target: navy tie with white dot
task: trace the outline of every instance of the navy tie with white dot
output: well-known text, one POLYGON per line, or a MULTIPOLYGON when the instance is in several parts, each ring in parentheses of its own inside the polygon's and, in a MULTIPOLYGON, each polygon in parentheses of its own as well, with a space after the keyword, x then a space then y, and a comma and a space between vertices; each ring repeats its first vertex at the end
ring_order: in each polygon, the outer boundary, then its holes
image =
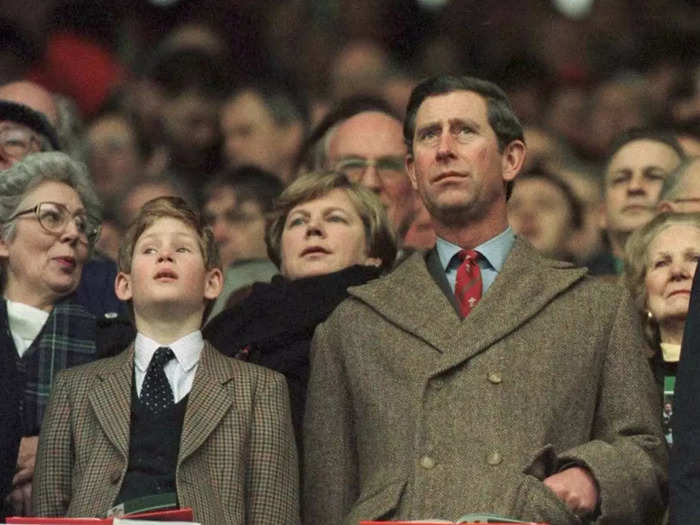
POLYGON ((174 405, 174 398, 172 390, 164 371, 164 367, 170 360, 175 358, 173 351, 167 347, 159 347, 154 354, 148 367, 142 387, 140 399, 143 404, 153 413, 158 413, 174 405))

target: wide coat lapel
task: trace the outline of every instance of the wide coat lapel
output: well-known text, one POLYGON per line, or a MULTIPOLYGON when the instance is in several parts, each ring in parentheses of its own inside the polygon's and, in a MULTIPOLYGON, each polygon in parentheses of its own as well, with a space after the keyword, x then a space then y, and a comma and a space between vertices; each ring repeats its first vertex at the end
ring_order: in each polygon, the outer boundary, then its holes
POLYGON ((198 449, 213 431, 227 412, 231 409, 232 403, 231 397, 226 387, 226 383, 232 379, 232 366, 227 362, 228 358, 222 355, 206 341, 188 400, 183 426, 178 463, 180 464, 189 456, 198 449))
POLYGON ((389 321, 423 340, 443 354, 439 367, 443 370, 475 355, 516 329, 542 309, 555 297, 581 279, 587 273, 586 269, 573 267, 570 263, 548 259, 542 256, 525 240, 517 239, 499 275, 476 307, 467 318, 461 319, 448 298, 430 273, 426 264, 426 254, 415 253, 388 276, 363 287, 351 288, 350 293, 369 305, 389 321))
POLYGON ((133 345, 115 357, 99 361, 103 365, 97 372, 97 380, 94 388, 88 395, 90 403, 97 419, 107 437, 110 441, 124 457, 128 457, 131 393, 134 362, 134 349, 133 345))

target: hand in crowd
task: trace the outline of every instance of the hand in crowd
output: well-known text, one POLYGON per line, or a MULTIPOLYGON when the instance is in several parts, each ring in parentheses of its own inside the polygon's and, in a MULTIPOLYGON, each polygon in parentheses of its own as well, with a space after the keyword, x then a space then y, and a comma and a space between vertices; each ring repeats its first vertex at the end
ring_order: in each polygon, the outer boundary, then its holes
POLYGON ((13 479, 13 491, 8 495, 8 500, 14 514, 20 516, 24 515, 27 516, 31 515, 32 482, 34 474, 35 464, 38 445, 38 436, 28 436, 21 439, 17 464, 17 472, 13 479))
POLYGON ((557 495, 560 499, 564 501, 571 511, 580 516, 584 516, 591 513, 596 509, 598 501, 598 489, 595 480, 589 471, 582 467, 575 466, 564 470, 544 479, 543 483, 557 495))

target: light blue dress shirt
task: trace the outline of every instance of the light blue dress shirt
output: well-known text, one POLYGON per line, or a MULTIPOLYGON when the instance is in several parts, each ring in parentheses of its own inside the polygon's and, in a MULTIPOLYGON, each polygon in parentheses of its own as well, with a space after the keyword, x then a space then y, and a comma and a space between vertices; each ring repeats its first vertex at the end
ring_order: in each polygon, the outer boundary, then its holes
MULTIPOLYGON (((482 295, 484 295, 495 279, 502 268, 506 258, 513 246, 515 239, 515 234, 509 225, 502 233, 473 248, 482 255, 478 259, 482 280, 482 295)), ((438 237, 436 243, 436 249, 447 279, 454 293, 457 270, 461 261, 457 255, 462 248, 456 245, 438 237)))

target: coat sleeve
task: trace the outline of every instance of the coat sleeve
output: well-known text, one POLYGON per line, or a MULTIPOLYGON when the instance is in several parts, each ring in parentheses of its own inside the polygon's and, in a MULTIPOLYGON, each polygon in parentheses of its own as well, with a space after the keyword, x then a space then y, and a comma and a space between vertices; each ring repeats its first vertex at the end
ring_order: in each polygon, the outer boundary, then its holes
POLYGON ((700 272, 696 272, 683 339, 682 350, 677 372, 673 404, 672 428, 673 440, 670 469, 670 524, 675 525, 700 522, 700 416, 700 378, 700 272))
POLYGON ((324 323, 317 328, 311 347, 311 368, 304 422, 304 484, 302 512, 303 522, 309 525, 317 525, 341 523, 358 496, 357 455, 353 429, 353 417, 352 398, 339 351, 342 346, 339 333, 324 323))
POLYGON ((636 316, 636 311, 628 295, 624 293, 617 307, 604 358, 599 385, 597 407, 592 425, 591 440, 560 454, 560 464, 575 463, 585 466, 591 470, 598 484, 600 515, 597 523, 653 523, 663 510, 667 491, 667 451, 661 427, 661 410, 660 397, 646 357, 642 351, 646 348, 636 316))
POLYGON ((33 512, 38 516, 60 517, 65 515, 71 499, 72 472, 74 460, 74 451, 71 424, 71 407, 69 391, 66 375, 61 371, 56 378, 41 429, 33 488, 32 503, 33 512))
POLYGON ((298 462, 290 412, 288 392, 284 378, 279 374, 260 369, 263 373, 255 396, 250 433, 250 446, 246 471, 246 524, 251 525, 268 525, 273 523, 283 525, 297 525, 299 521, 299 483, 298 462))

